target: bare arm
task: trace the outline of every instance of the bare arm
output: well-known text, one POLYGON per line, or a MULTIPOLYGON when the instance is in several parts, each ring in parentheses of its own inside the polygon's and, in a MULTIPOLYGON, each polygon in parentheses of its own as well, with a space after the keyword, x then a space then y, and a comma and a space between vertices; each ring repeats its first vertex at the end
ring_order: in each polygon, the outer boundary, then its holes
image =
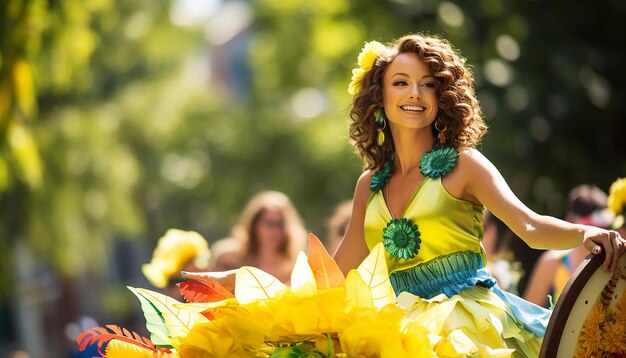
POLYGON ((489 208, 493 213, 503 221, 521 238, 531 247, 536 248, 566 249, 576 247, 583 244, 590 252, 595 245, 599 245, 606 251, 605 268, 615 270, 620 256, 626 251, 626 243, 617 232, 584 225, 574 224, 549 216, 537 214, 521 202, 513 193, 502 176, 492 163, 479 152, 473 149, 462 150, 459 166, 467 179, 466 189, 467 193, 489 208))
POLYGON ((362 174, 357 183, 354 195, 352 214, 346 233, 333 257, 342 271, 346 275, 352 269, 356 268, 367 256, 369 251, 365 243, 364 234, 364 222, 366 205, 370 194, 369 187, 372 176, 372 171, 367 171, 362 174))

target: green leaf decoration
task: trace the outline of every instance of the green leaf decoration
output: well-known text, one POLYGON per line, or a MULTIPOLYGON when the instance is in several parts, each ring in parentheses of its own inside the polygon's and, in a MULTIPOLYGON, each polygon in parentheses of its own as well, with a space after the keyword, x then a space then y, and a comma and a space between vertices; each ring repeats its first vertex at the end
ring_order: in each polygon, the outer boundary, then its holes
POLYGON ((172 347, 170 339, 171 335, 164 317, 161 311, 149 300, 137 292, 135 288, 128 286, 126 287, 139 299, 144 316, 146 320, 146 326, 151 335, 151 341, 158 347, 166 347, 170 348, 172 347))
POLYGON ((134 293, 147 301, 148 305, 144 305, 144 301, 140 299, 144 313, 148 322, 148 326, 153 322, 152 328, 155 329, 155 333, 148 327, 148 330, 155 334, 164 332, 163 323, 169 334, 167 337, 177 337, 186 336, 195 323, 199 321, 205 322, 209 320, 197 312, 186 311, 176 306, 181 304, 181 302, 160 293, 140 288, 135 288, 134 293), (150 315, 145 313, 146 307, 149 311, 150 315), (156 312, 156 318, 154 315, 156 312))

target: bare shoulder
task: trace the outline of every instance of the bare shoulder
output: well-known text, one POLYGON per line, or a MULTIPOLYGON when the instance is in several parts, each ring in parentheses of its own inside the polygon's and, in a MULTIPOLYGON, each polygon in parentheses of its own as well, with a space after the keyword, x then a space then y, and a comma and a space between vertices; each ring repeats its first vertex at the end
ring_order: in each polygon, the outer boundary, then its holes
POLYGON ((475 148, 467 148, 463 147, 458 149, 459 159, 458 166, 467 168, 468 169, 477 169, 492 165, 485 155, 475 148))
POLYGON ((458 148, 459 160, 457 166, 459 171, 463 173, 467 180, 472 180, 477 178, 483 180, 498 172, 497 169, 487 157, 478 150, 474 148, 458 148))
POLYGON ((481 152, 474 148, 467 148, 463 147, 457 149, 459 156, 456 166, 443 180, 444 186, 449 193, 456 198, 471 202, 478 205, 482 205, 480 200, 474 194, 476 186, 480 186, 489 181, 490 173, 492 173, 492 165, 486 157, 481 152))
POLYGON ((370 187, 372 180, 373 175, 375 174, 375 170, 365 170, 358 179, 354 195, 355 202, 358 201, 365 202, 369 196, 370 192, 370 187))

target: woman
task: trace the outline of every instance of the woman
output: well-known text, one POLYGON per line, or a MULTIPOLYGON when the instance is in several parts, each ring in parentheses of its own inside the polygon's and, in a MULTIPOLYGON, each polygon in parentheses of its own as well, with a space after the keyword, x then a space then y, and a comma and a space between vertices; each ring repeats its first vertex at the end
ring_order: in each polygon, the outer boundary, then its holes
POLYGON ((445 40, 421 35, 411 35, 401 38, 389 48, 377 43, 368 43, 359 57, 359 68, 354 70, 350 90, 354 97, 350 135, 367 168, 356 184, 351 222, 334 258, 345 273, 357 266, 377 243, 384 242, 391 281, 399 301, 410 307, 408 317, 426 321, 431 317, 446 317, 444 325, 430 328, 440 336, 458 328, 473 341, 479 351, 508 347, 521 356, 537 356, 549 315, 548 311, 502 291, 484 267, 485 257, 481 242, 483 232, 482 215, 485 205, 532 248, 566 249, 581 245, 594 254, 606 251, 605 268, 615 270, 619 257, 624 253, 626 244, 617 232, 589 226, 573 224, 533 212, 514 195, 497 169, 475 148, 486 130, 473 86, 473 78, 465 66, 465 61, 445 40))
POLYGON ((246 265, 259 268, 284 282, 288 281, 298 252, 304 249, 304 242, 307 236, 299 216, 288 197, 282 193, 274 191, 267 191, 258 194, 251 199, 243 211, 239 224, 233 229, 232 237, 217 242, 211 247, 216 258, 214 270, 218 271, 229 270, 246 265), (229 246, 229 249, 218 249, 225 246, 229 246), (232 245, 224 245, 226 243, 235 243, 232 245))

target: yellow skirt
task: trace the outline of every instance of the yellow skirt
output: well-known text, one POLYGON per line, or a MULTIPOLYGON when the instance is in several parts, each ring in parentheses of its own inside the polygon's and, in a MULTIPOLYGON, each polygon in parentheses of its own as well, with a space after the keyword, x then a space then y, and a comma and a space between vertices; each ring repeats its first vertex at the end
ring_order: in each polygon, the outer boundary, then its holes
POLYGON ((406 319, 418 321, 427 326, 429 333, 443 337, 448 342, 440 342, 449 346, 445 355, 450 357, 461 356, 490 357, 538 357, 543 338, 537 336, 525 329, 523 323, 517 319, 509 304, 492 290, 481 286, 476 286, 465 290, 449 298, 444 293, 429 299, 424 299, 407 292, 402 292, 398 297, 398 304, 407 311, 406 319))

